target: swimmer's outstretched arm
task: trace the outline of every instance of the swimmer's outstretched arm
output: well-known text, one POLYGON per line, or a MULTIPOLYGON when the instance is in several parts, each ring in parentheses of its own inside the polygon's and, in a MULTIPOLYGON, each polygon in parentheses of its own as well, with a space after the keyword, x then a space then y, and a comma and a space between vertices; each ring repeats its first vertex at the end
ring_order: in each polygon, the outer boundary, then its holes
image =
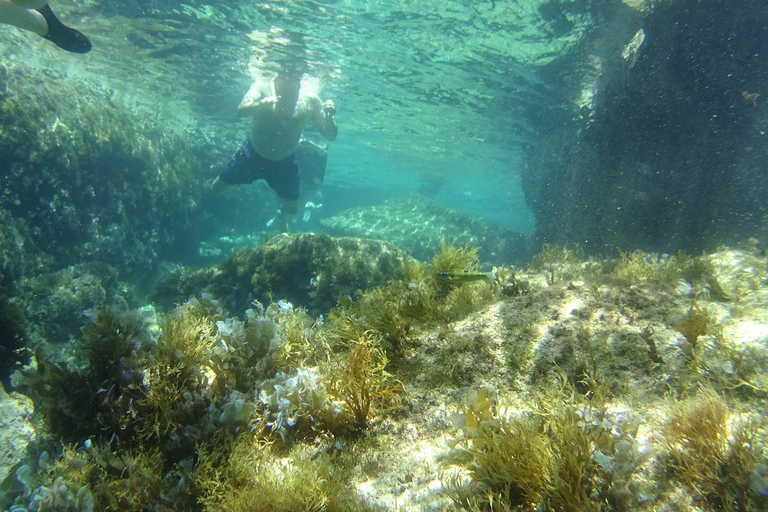
POLYGON ((276 103, 279 97, 275 96, 266 96, 261 83, 255 82, 244 96, 239 105, 237 111, 238 117, 243 117, 252 116, 262 106, 268 104, 276 103))

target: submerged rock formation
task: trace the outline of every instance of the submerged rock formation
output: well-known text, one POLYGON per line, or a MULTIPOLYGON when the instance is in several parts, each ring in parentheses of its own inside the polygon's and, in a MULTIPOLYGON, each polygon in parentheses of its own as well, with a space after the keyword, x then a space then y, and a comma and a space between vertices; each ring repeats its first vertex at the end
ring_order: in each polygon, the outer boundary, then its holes
POLYGON ((205 188, 201 179, 205 150, 180 129, 164 124, 161 119, 138 113, 113 100, 108 92, 50 71, 43 73, 15 60, 5 60, 0 65, 0 173, 3 177, 3 192, 0 196, 0 213, 4 225, 0 239, 0 260, 15 264, 10 268, 0 268, 0 278, 25 276, 59 269, 76 263, 100 261, 118 268, 122 277, 145 281, 156 267, 162 254, 167 253, 190 228, 190 215, 198 209, 205 188))
POLYGON ((528 204, 537 218, 536 236, 540 242, 581 244, 593 253, 638 248, 669 253, 681 249, 695 252, 748 237, 768 237, 768 212, 765 208, 768 186, 764 163, 768 152, 766 84, 768 63, 763 55, 768 12, 761 0, 746 0, 736 5, 726 0, 679 0, 658 3, 642 22, 633 27, 607 24, 615 33, 601 36, 602 53, 591 48, 581 92, 568 98, 582 108, 578 117, 571 109, 552 118, 541 143, 533 149, 522 178, 528 204))
POLYGON ((4 386, 0 383, 0 482, 4 481, 8 475, 15 471, 15 467, 27 454, 27 447, 36 437, 35 429, 29 418, 35 410, 32 400, 25 396, 15 392, 9 394, 5 391, 4 386))
POLYGON ((210 157, 199 140, 191 141, 188 133, 156 116, 138 112, 114 100, 109 91, 54 71, 31 68, 13 56, 0 59, 0 174, 3 186, 0 196, 0 344, 0 379, 4 380, 14 364, 29 359, 24 349, 32 338, 44 338, 55 343, 79 334, 83 310, 104 306, 104 302, 90 292, 116 286, 115 275, 143 286, 151 279, 160 262, 192 229, 191 215, 198 210, 203 195, 202 162, 210 157), (80 274, 61 287, 56 273, 70 274, 82 264, 94 264, 113 277, 100 283, 101 274, 92 276, 85 287, 80 274), (58 314, 65 311, 66 321, 58 314))
POLYGON ((392 279, 402 279, 403 266, 411 258, 388 242, 348 238, 336 238, 308 233, 276 235, 254 249, 234 252, 222 263, 196 269, 188 269, 165 279, 155 289, 153 300, 162 307, 169 307, 205 293, 220 301, 235 315, 240 315, 256 300, 268 305, 273 300, 286 300, 297 306, 304 306, 313 314, 326 314, 342 297, 355 296, 357 292, 381 285, 392 279))
MULTIPOLYGON (((679 255, 658 259, 640 251, 614 259, 579 259, 574 252, 549 247, 525 267, 498 269, 496 278, 524 285, 525 293, 499 294, 498 281, 452 282, 443 294, 429 266, 409 269, 407 280, 393 281, 344 304, 324 321, 279 302, 254 308, 236 319, 216 301, 202 297, 148 323, 102 310, 62 364, 45 348, 36 351, 37 364, 15 373, 15 386, 33 400, 41 435, 22 464, 13 465, 0 495, 0 508, 14 512, 53 510, 189 511, 253 510, 253 502, 268 510, 491 510, 545 510, 578 511, 621 510, 764 510, 768 476, 765 460, 768 406, 768 276, 764 252, 753 246, 694 257, 679 255)), ((237 259, 263 263, 259 272, 278 268, 272 263, 297 253, 294 272, 313 261, 311 255, 345 254, 358 241, 309 235, 278 236, 259 249, 234 255, 226 264, 206 271, 223 293, 237 284, 249 289, 258 277, 242 264, 239 279, 232 271, 237 259)), ((9 405, 0 395, 0 450, 14 423, 31 413, 29 402, 9 405)), ((14 461, 32 432, 20 421, 14 461)), ((361 255, 369 255, 374 241, 360 241, 361 255)))
POLYGON ((321 221, 322 228, 332 236, 346 236, 386 240, 407 251, 420 261, 428 261, 437 253, 441 239, 450 245, 478 247, 481 262, 497 265, 519 261, 526 257, 526 238, 521 234, 494 226, 485 222, 480 218, 446 207, 435 201, 422 196, 414 195, 390 199, 378 206, 353 208, 321 221))

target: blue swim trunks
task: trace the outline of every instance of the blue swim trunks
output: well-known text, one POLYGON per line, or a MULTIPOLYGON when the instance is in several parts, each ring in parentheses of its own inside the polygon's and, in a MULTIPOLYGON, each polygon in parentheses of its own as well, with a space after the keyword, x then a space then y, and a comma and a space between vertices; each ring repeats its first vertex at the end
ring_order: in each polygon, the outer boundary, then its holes
POLYGON ((281 161, 273 161, 260 156, 253 147, 249 136, 244 142, 241 148, 229 161, 220 172, 219 176, 222 181, 228 184, 247 184, 259 179, 264 179, 280 198, 293 201, 299 199, 299 171, 295 154, 281 161))

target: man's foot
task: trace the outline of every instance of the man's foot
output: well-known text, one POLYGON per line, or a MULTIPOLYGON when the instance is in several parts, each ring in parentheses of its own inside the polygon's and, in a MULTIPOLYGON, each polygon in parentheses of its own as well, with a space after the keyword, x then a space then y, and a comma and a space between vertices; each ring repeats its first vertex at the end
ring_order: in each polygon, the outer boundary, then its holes
POLYGON ((90 51, 92 47, 90 40, 82 33, 66 26, 54 15, 48 4, 36 10, 44 16, 48 26, 48 33, 42 37, 49 40, 58 46, 65 50, 76 53, 86 53, 90 51))

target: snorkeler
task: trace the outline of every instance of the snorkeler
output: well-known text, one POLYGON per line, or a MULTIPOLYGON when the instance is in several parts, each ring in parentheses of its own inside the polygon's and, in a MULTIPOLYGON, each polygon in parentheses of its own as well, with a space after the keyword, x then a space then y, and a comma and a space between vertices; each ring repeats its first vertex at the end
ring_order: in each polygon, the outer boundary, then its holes
POLYGON ((242 100, 238 108, 238 116, 252 116, 251 132, 240 149, 223 168, 211 186, 212 192, 219 193, 227 189, 230 185, 250 183, 263 178, 280 198, 281 204, 278 214, 280 232, 287 232, 289 219, 298 212, 298 202, 300 193, 299 172, 296 153, 304 126, 312 122, 322 136, 329 141, 336 140, 338 129, 334 119, 336 108, 332 101, 321 102, 317 94, 302 91, 300 73, 284 69, 276 77, 255 82, 242 100))
POLYGON ((33 32, 50 41, 65 50, 76 53, 88 53, 92 48, 90 40, 80 32, 65 25, 55 16, 46 0, 0 0, 0 23, 9 24, 33 32))

